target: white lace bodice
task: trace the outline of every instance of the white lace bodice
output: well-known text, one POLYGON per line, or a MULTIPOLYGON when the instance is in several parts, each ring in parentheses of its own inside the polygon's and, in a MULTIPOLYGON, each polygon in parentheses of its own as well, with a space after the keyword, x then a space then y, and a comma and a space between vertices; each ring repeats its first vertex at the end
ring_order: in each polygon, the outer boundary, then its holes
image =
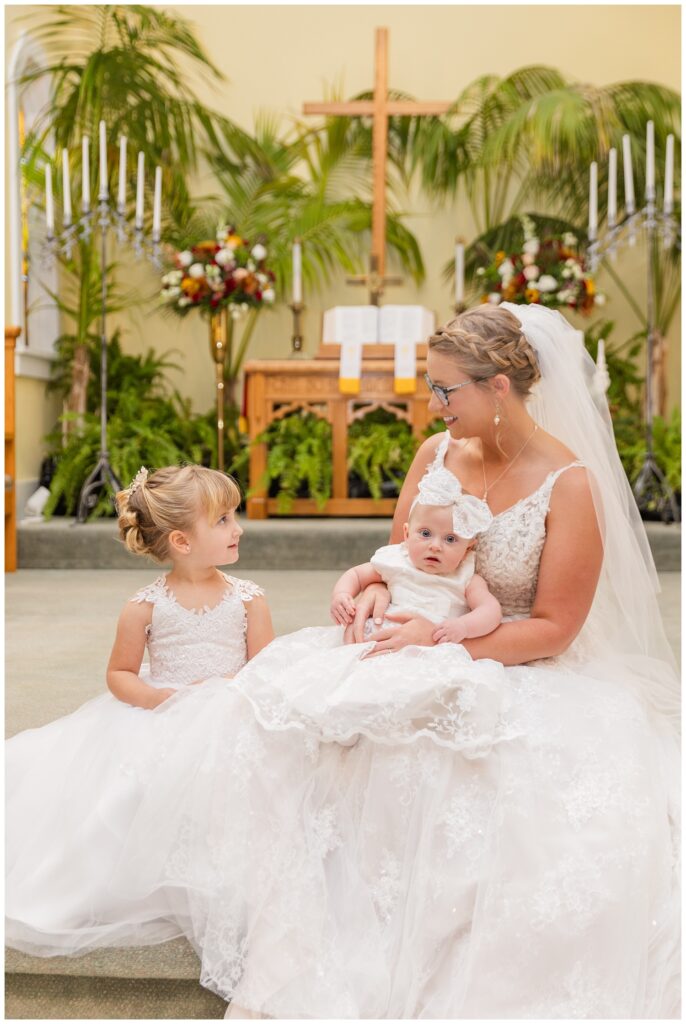
POLYGON ((408 555, 405 543, 384 546, 377 550, 370 561, 387 585, 391 596, 391 611, 401 610, 413 612, 437 623, 451 617, 459 617, 470 610, 465 597, 465 590, 474 574, 475 556, 469 552, 455 572, 448 575, 435 575, 422 571, 413 565, 408 555))
POLYGON ((211 676, 232 676, 244 666, 247 660, 247 621, 244 603, 265 592, 254 583, 223 574, 228 585, 220 602, 211 608, 187 609, 180 605, 167 585, 165 576, 160 576, 153 583, 137 592, 131 600, 135 602, 149 602, 153 604, 152 622, 146 629, 146 641, 150 666, 150 683, 167 686, 183 686, 211 676))
MULTIPOLYGON (((504 617, 522 617, 530 614, 537 586, 540 560, 546 534, 546 519, 553 487, 557 479, 565 470, 583 464, 577 461, 551 472, 536 490, 493 518, 492 526, 480 536, 475 549, 476 559, 476 572, 484 578, 491 592, 500 602, 504 617)), ((446 430, 430 468, 434 470, 443 467, 450 436, 446 430)))

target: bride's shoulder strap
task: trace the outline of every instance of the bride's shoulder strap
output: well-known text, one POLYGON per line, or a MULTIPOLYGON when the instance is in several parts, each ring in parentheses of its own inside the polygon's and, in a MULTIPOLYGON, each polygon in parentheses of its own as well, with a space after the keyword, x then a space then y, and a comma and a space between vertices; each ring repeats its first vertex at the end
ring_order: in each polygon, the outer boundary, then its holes
POLYGON ((442 435, 440 441, 437 446, 435 452, 434 457, 428 468, 432 470, 436 468, 439 468, 444 465, 445 456, 447 451, 450 440, 450 435, 447 429, 442 435))
POLYGON ((548 476, 542 488, 549 500, 552 493, 553 487, 560 476, 570 469, 575 468, 586 468, 584 463, 580 460, 576 460, 556 470, 552 471, 548 476))

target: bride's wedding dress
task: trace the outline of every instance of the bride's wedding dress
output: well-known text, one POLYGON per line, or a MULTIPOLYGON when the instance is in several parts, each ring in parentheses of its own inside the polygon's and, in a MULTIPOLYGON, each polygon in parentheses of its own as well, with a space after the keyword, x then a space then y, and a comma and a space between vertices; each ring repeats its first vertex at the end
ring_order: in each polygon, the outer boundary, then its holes
MULTIPOLYGON (((473 662, 461 646, 411 647, 387 657, 360 660, 364 646, 341 646, 341 627, 305 629, 277 639, 243 669, 222 701, 210 693, 192 695, 199 707, 174 737, 173 753, 162 758, 124 853, 118 884, 136 902, 164 889, 202 959, 202 983, 249 1011, 285 1018, 661 1017, 678 1013, 678 923, 674 855, 678 763, 675 745, 640 693, 642 680, 655 666, 604 655, 584 633, 562 657, 508 669, 493 661, 473 662)), ((550 495, 560 473, 552 473, 535 492, 498 516, 476 545, 476 566, 510 618, 527 615, 533 599, 550 495)), ((435 457, 442 463, 448 435, 435 457)))
MULTIPOLYGON (((124 767, 136 795, 113 837, 107 890, 84 929, 114 919, 137 941, 153 941, 161 920, 168 934, 186 934, 201 958, 201 982, 233 1003, 234 1014, 295 1018, 661 1018, 679 1016, 679 908, 676 883, 678 752, 670 719, 673 667, 643 636, 659 637, 659 627, 633 610, 652 609, 648 573, 635 571, 644 588, 627 589, 615 553, 640 564, 618 522, 606 532, 604 573, 590 619, 571 648, 561 656, 510 668, 489 660, 474 661, 459 644, 406 648, 386 657, 362 658, 372 644, 343 646, 341 627, 307 628, 275 640, 229 681, 187 688, 159 709, 155 735, 132 749, 124 767)), ((511 619, 528 616, 534 598, 551 494, 563 468, 494 520, 476 547, 476 568, 511 619)), ((609 478, 582 437, 572 448, 604 486, 609 478)), ((448 435, 439 446, 433 471, 443 471, 448 435)), ((604 502, 605 525, 616 507, 604 502)))

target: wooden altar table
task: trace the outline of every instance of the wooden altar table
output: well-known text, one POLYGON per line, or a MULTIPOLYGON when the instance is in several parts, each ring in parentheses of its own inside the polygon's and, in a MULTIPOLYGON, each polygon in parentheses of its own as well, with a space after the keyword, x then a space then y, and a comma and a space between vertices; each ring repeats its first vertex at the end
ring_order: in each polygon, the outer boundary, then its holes
MULTIPOLYGON (((428 405, 430 394, 423 379, 425 368, 425 345, 417 355, 417 388, 414 394, 396 395, 393 390, 394 374, 393 358, 366 358, 369 350, 374 355, 388 346, 365 346, 359 394, 354 396, 341 394, 339 390, 339 363, 337 358, 331 358, 249 361, 245 366, 247 390, 247 418, 251 442, 274 421, 301 409, 325 419, 332 425, 333 459, 332 496, 321 511, 313 499, 296 499, 289 514, 297 516, 392 516, 396 502, 396 498, 352 498, 348 496, 347 432, 351 423, 377 408, 383 408, 409 423, 415 437, 420 441, 429 422, 428 405)), ((250 496, 246 502, 248 519, 264 519, 277 513, 277 500, 269 497, 266 488, 257 488, 267 466, 267 445, 261 444, 251 447, 249 475, 250 496)))

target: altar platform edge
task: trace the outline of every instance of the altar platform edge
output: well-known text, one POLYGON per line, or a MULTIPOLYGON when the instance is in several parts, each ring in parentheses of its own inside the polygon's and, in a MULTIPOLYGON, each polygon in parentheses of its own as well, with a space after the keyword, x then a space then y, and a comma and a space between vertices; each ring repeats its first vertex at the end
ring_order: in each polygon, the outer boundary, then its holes
MULTIPOLYGON (((245 570, 344 569, 368 560, 376 548, 388 543, 391 521, 387 518, 275 518, 249 521, 241 517, 240 521, 245 531, 240 543, 240 567, 245 570)), ((145 562, 127 551, 119 540, 115 520, 101 520, 78 525, 73 518, 55 517, 51 520, 25 519, 18 524, 18 565, 20 569, 123 569, 142 568, 145 562)), ((646 523, 645 527, 657 569, 661 572, 681 571, 681 524, 646 523)))

